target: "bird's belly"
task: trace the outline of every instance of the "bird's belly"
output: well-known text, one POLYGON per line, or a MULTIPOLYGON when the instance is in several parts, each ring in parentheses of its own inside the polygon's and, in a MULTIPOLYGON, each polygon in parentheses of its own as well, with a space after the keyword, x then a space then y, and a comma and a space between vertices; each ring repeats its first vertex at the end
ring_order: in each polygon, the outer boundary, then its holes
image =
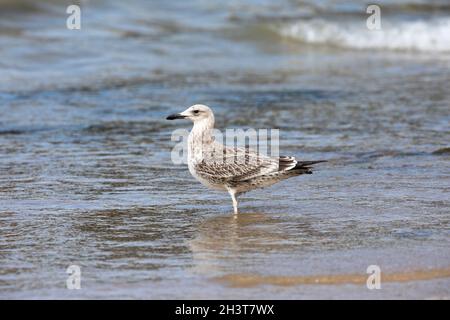
POLYGON ((201 183, 205 186, 209 188, 217 190, 226 191, 227 189, 225 185, 225 184, 212 181, 204 178, 198 175, 196 171, 195 172, 194 164, 189 164, 189 170, 192 176, 201 183))

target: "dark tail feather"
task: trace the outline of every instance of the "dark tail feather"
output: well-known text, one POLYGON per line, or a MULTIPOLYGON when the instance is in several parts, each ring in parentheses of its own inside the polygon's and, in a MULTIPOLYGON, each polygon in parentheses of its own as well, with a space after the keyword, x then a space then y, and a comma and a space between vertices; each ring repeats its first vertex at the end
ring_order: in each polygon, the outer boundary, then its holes
POLYGON ((317 161, 298 161, 295 167, 290 170, 300 170, 302 174, 312 174, 312 168, 311 166, 318 163, 327 162, 326 160, 321 160, 317 161))

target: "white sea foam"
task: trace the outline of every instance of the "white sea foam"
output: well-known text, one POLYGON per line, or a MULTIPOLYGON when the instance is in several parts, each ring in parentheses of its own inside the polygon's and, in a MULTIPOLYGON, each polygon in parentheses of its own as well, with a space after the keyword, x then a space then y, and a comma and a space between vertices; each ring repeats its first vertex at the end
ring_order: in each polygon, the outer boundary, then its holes
POLYGON ((382 30, 368 30, 363 19, 359 24, 354 21, 350 22, 345 22, 327 21, 319 19, 301 21, 279 29, 282 36, 292 38, 306 43, 331 45, 361 49, 382 49, 423 51, 434 52, 450 52, 450 17, 426 21, 422 20, 410 21, 399 21, 392 23, 382 20, 382 30))

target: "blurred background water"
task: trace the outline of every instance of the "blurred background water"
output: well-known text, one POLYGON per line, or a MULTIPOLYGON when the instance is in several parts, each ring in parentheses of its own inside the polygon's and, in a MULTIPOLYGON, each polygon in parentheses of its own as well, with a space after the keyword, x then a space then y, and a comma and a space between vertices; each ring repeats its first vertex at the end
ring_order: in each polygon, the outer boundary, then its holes
POLYGON ((62 1, 0 0, 0 298, 393 298, 450 298, 450 198, 450 4, 446 1, 405 0, 381 1, 382 31, 369 31, 366 26, 368 2, 283 0, 217 1, 62 1), (307 160, 330 159, 311 176, 294 178, 268 189, 253 192, 242 197, 241 210, 245 213, 233 219, 229 195, 210 191, 193 180, 185 166, 172 165, 170 136, 173 129, 190 127, 188 123, 164 121, 166 114, 180 111, 197 102, 213 107, 218 128, 280 128, 281 152, 307 160), (368 265, 380 265, 382 272, 382 290, 367 290, 364 279, 368 265), (77 263, 82 269, 82 290, 66 290, 67 266, 77 263), (67 5, 80 4, 82 30, 66 29, 67 5))

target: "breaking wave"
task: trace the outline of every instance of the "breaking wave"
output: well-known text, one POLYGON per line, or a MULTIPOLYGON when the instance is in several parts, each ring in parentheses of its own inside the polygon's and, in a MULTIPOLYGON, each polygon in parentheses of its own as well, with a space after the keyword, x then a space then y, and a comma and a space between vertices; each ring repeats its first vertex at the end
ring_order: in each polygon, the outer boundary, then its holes
POLYGON ((303 42, 313 44, 329 45, 342 47, 362 49, 379 49, 402 50, 434 52, 450 52, 450 18, 440 18, 427 21, 423 20, 409 21, 397 21, 394 23, 385 23, 380 30, 369 30, 366 26, 363 18, 359 24, 354 20, 350 22, 344 22, 328 21, 320 19, 313 19, 294 23, 286 26, 278 27, 277 31, 283 36, 303 42))

